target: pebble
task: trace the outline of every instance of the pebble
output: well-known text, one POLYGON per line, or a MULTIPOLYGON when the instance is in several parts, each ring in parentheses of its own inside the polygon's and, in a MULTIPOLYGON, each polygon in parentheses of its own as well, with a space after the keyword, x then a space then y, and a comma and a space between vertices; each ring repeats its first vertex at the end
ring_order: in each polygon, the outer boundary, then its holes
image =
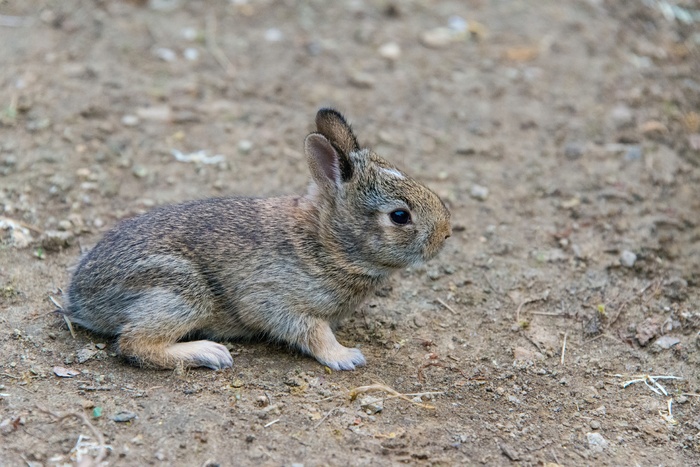
POLYGON ((197 61, 199 58, 199 50, 193 47, 189 47, 184 50, 183 54, 185 59, 189 61, 197 61))
POLYGON ((395 42, 388 42, 379 47, 378 52, 380 56, 388 60, 395 61, 399 59, 401 55, 401 49, 399 45, 395 42))
POLYGON ((629 268, 633 267, 637 259, 637 255, 631 251, 627 250, 621 251, 620 260, 620 264, 625 267, 629 268))
POLYGON ((585 149, 583 144, 578 142, 570 142, 565 145, 564 150, 564 154, 566 158, 573 160, 580 158, 584 153, 584 149, 585 149))
POLYGON ((169 62, 174 62, 177 58, 177 54, 171 49, 163 47, 158 47, 153 50, 153 54, 158 58, 164 61, 169 62))
POLYGON ((655 341, 653 345, 659 347, 660 349, 667 350, 681 342, 679 338, 669 336, 665 335, 660 337, 655 341))
POLYGON ((265 35, 264 36, 266 41, 271 42, 279 42, 283 40, 284 36, 281 30, 276 28, 270 28, 265 31, 265 35))
POLYGON ((122 117, 121 122, 124 126, 132 127, 138 125, 139 123, 139 118, 135 115, 131 114, 127 114, 122 117))
POLYGON ((250 153, 253 147, 253 143, 251 141, 247 140, 241 140, 238 144, 238 150, 240 153, 245 155, 250 153))
POLYGON ((138 178, 143 178, 147 176, 148 175, 148 171, 144 166, 137 164, 132 167, 132 173, 138 178))
POLYGON ((360 399, 360 405, 363 410, 369 415, 375 414, 383 410, 383 399, 371 396, 366 396, 360 399))
POLYGON ((115 415, 111 418, 113 421, 121 423, 130 421, 138 417, 135 413, 126 411, 121 411, 115 415))
POLYGON ((471 197, 480 201, 484 201, 488 198, 489 192, 488 188, 480 185, 473 185, 470 191, 470 195, 471 197))
POLYGON ((452 42, 455 35, 454 31, 448 28, 442 27, 438 27, 423 32, 420 35, 419 39, 422 44, 427 47, 437 49, 446 47, 452 42))
POLYGON ((636 145, 631 145, 627 150, 623 158, 627 161, 633 161, 640 160, 642 157, 643 153, 641 147, 636 145))
POLYGON ((630 126, 634 124, 634 116, 632 111, 627 105, 621 104, 616 106, 611 110, 610 114, 610 118, 612 122, 616 129, 621 129, 630 126))
POLYGON ((75 242, 75 237, 72 232, 62 231, 54 231, 50 230, 43 233, 41 239, 41 244, 44 249, 48 251, 55 251, 60 250, 63 248, 71 246, 75 242))
POLYGON ((601 428, 601 424, 600 422, 596 420, 592 420, 589 425, 591 429, 596 430, 600 429, 601 428))
POLYGON ((155 121, 170 121, 172 118, 172 109, 167 105, 165 106, 157 106, 141 107, 136 110, 136 115, 138 119, 148 120, 155 121))
POLYGON ((193 41, 197 39, 198 35, 197 29, 193 27, 187 27, 182 29, 181 33, 183 38, 187 39, 185 40, 193 41))
POLYGON ((65 220, 61 220, 58 224, 58 229, 62 231, 68 231, 72 229, 72 223, 70 220, 64 219, 65 220))
POLYGON ((96 353, 97 352, 89 348, 84 348, 79 350, 76 354, 76 358, 78 363, 82 364, 91 359, 96 353))
POLYGON ((441 277, 441 273, 439 269, 435 268, 431 268, 433 269, 428 270, 426 274, 432 280, 437 280, 441 277))
POLYGON ((368 73, 363 72, 359 71, 355 71, 350 74, 349 78, 349 82, 352 86, 363 89, 368 89, 374 86, 376 81, 374 77, 368 73))
POLYGON ((606 449, 609 445, 608 441, 599 433, 587 433, 586 435, 588 443, 590 449, 597 452, 601 452, 606 449))
POLYGON ((71 378, 76 376, 80 374, 78 371, 62 367, 56 366, 53 369, 54 374, 59 377, 67 378, 71 378))

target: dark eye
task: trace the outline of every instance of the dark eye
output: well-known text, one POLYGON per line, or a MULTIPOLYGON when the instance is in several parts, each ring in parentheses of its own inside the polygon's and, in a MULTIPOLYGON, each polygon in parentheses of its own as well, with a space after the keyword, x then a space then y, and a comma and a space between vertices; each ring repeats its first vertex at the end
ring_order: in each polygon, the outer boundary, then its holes
POLYGON ((390 216, 391 220, 396 224, 401 225, 406 225, 411 221, 411 217, 409 212, 404 210, 396 210, 392 212, 391 211, 390 216))

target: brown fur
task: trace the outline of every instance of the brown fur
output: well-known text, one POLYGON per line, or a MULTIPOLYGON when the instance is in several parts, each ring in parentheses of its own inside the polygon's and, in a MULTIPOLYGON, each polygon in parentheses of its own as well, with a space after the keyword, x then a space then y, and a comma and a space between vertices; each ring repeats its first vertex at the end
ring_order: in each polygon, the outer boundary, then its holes
POLYGON ((360 149, 352 130, 341 115, 332 109, 321 109, 316 118, 318 132, 308 136, 304 145, 313 179, 306 195, 264 199, 242 198, 218 198, 166 206, 116 225, 81 261, 74 274, 67 296, 66 314, 76 323, 100 333, 118 336, 121 353, 143 364, 173 369, 177 365, 222 368, 232 366, 231 356, 224 347, 211 341, 179 342, 194 334, 216 340, 266 336, 293 345, 334 369, 351 369, 366 362, 360 351, 339 345, 331 329, 396 270, 434 257, 450 234, 449 212, 434 193, 367 149, 360 149), (412 222, 400 226, 390 219, 391 212, 398 209, 411 212, 412 222))

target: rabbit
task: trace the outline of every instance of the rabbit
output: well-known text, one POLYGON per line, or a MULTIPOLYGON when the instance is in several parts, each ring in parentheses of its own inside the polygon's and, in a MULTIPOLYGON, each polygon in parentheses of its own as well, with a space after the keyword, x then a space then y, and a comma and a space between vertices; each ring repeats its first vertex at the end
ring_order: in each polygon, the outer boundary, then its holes
POLYGON ((263 337, 289 344, 334 370, 352 370, 367 363, 360 349, 343 347, 337 340, 332 330, 371 293, 386 282, 392 272, 433 259, 451 234, 450 213, 438 195, 371 151, 360 147, 350 125, 336 109, 319 109, 316 118, 317 131, 307 135, 303 145, 312 177, 306 195, 269 198, 228 197, 199 200, 161 207, 118 223, 80 261, 73 274, 62 312, 74 323, 95 332, 116 337, 119 353, 133 363, 153 368, 206 367, 216 370, 232 367, 234 361, 226 347, 214 341, 263 337))

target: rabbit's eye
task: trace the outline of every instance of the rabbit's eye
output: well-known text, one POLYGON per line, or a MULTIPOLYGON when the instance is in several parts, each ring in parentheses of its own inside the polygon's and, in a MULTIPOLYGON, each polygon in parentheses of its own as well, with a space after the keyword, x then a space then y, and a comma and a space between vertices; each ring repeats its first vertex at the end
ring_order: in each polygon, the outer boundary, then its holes
POLYGON ((406 225, 411 221, 411 217, 409 212, 404 210, 396 210, 392 212, 391 211, 390 216, 391 220, 396 224, 401 225, 406 225))

